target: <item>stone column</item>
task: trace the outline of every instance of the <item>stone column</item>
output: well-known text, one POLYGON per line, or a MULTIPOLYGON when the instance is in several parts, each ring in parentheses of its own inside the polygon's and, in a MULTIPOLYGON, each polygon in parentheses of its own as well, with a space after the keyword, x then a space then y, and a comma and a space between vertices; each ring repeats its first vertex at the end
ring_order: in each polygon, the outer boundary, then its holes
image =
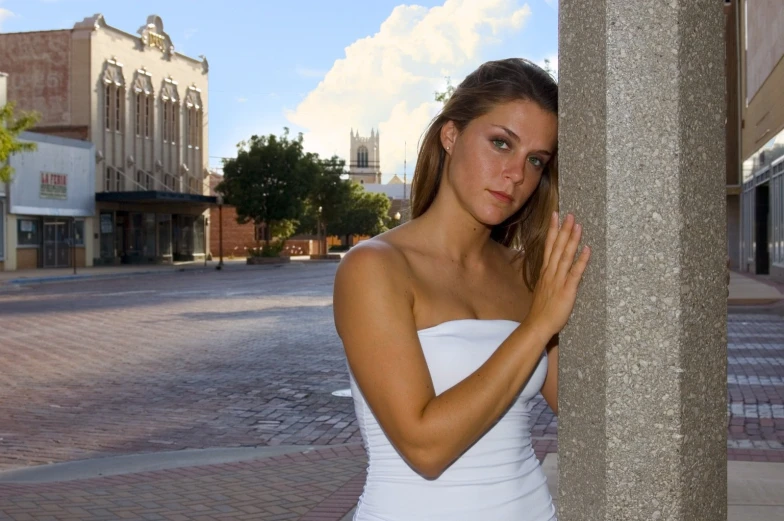
POLYGON ((584 241, 593 248, 593 256, 571 321, 561 336, 559 443, 559 521, 641 520, 717 521, 726 519, 726 240, 724 124, 725 118, 723 4, 714 0, 560 0, 559 40, 561 212, 572 211, 585 226, 584 241))

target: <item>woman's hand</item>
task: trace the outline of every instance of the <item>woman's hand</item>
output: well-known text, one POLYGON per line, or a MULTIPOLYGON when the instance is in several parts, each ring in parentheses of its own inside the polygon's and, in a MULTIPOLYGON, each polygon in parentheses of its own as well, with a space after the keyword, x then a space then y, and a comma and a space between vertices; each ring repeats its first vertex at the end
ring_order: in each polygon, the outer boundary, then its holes
POLYGON ((576 223, 573 215, 568 214, 560 228, 558 215, 555 211, 551 218, 545 245, 544 257, 539 279, 534 289, 531 309, 525 320, 527 325, 543 332, 548 337, 556 335, 566 324, 572 312, 576 299, 578 287, 589 260, 590 250, 587 246, 583 248, 578 258, 575 258, 582 231, 581 225, 576 223))

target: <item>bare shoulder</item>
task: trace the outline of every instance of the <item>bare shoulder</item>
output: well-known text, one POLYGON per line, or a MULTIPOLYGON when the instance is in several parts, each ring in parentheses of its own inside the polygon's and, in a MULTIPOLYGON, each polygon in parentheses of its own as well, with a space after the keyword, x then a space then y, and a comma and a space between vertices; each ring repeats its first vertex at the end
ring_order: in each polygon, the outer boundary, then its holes
POLYGON ((410 268, 401 247, 393 242, 380 236, 363 242, 349 250, 339 264, 335 278, 334 291, 334 305, 336 324, 340 335, 348 318, 369 313, 375 314, 383 309, 396 314, 403 313, 407 308, 410 312, 413 302, 413 293, 411 285, 410 268))
POLYGON ((336 284, 347 282, 351 283, 358 282, 370 283, 390 278, 396 280, 404 278, 408 270, 408 263, 402 249, 393 241, 386 240, 380 237, 376 237, 352 247, 339 264, 336 276, 336 284))

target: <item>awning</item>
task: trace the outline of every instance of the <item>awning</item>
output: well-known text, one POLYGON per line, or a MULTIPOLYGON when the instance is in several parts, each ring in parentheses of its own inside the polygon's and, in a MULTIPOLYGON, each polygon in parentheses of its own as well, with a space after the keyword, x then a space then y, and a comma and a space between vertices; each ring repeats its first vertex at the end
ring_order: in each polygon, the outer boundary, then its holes
POLYGON ((129 203, 171 203, 204 204, 208 205, 218 204, 217 197, 185 193, 165 191, 129 191, 125 192, 100 192, 96 193, 96 202, 129 203))

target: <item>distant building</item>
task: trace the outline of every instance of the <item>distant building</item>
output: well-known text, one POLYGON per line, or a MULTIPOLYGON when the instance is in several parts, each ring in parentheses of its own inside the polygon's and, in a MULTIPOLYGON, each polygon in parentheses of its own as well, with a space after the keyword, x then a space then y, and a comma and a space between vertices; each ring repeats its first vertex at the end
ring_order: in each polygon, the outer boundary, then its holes
MULTIPOLYGON (((134 35, 111 25, 98 13, 74 25, 71 29, 0 34, 0 63, 7 76, 8 101, 15 101, 19 110, 36 110, 43 116, 32 132, 86 141, 94 145, 94 185, 95 215, 83 220, 88 264, 167 262, 204 258, 207 241, 207 209, 216 199, 209 196, 207 179, 208 63, 204 57, 194 58, 178 53, 159 16, 150 16, 134 35)), ((44 266, 43 242, 38 243, 39 251, 33 265, 44 266)), ((41 216, 37 225, 45 225, 48 218, 41 216)), ((68 182, 77 178, 69 173, 68 182)))
POLYGON ((362 137, 352 129, 350 132, 350 145, 349 176, 351 180, 361 184, 380 184, 382 176, 380 166, 380 134, 373 129, 371 129, 370 137, 362 137))

